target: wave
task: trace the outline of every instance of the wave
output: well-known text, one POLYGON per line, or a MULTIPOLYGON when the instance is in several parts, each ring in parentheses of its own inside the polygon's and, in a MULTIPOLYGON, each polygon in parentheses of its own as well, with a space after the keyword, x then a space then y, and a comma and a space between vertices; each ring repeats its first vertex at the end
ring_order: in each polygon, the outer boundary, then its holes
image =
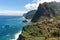
POLYGON ((15 34, 15 38, 13 39, 9 39, 12 40, 17 40, 22 31, 19 32, 15 34))

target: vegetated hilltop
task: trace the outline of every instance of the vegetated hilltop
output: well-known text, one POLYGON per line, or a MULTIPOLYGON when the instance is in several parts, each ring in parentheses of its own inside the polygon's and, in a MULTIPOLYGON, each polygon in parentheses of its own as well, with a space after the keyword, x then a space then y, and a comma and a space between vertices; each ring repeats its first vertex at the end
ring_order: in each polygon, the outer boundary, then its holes
POLYGON ((22 34, 18 36, 20 37, 16 40, 60 40, 60 11, 59 13, 60 9, 60 8, 58 4, 60 3, 55 2, 45 3, 47 2, 44 3, 39 5, 39 6, 36 12, 31 21, 32 23, 29 24, 24 27, 23 26, 22 34), (58 10, 59 10, 59 11, 58 12, 58 10))

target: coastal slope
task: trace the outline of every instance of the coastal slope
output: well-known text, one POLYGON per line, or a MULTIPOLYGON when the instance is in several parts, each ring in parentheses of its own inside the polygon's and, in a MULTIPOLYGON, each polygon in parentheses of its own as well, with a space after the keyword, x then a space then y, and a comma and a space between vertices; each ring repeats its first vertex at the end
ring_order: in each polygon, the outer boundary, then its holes
POLYGON ((19 35, 19 38, 17 40, 60 40, 60 15, 59 15, 59 11, 60 11, 59 9, 60 9, 59 6, 57 6, 57 2, 50 2, 50 3, 46 3, 46 2, 45 3, 39 5, 38 9, 37 10, 32 19, 32 18, 31 23, 23 27, 22 33, 19 35), (57 11, 58 9, 59 11, 57 11))
POLYGON ((32 19, 34 15, 36 12, 36 10, 32 10, 28 12, 23 15, 26 19, 32 19))

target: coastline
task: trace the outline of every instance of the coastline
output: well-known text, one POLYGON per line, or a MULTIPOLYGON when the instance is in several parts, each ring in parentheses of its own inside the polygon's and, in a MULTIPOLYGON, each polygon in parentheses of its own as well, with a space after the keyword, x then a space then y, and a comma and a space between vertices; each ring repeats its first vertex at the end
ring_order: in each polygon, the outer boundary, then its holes
MULTIPOLYGON (((22 30, 19 30, 21 31, 15 34, 15 38, 13 39, 9 39, 12 40, 16 40, 20 37, 19 36, 22 32, 22 30)), ((29 24, 31 20, 32 19, 27 19, 24 17, 23 16, 23 20, 27 20, 28 22, 29 24)))
POLYGON ((19 32, 15 34, 15 38, 13 39, 9 39, 12 40, 17 40, 22 31, 19 32))

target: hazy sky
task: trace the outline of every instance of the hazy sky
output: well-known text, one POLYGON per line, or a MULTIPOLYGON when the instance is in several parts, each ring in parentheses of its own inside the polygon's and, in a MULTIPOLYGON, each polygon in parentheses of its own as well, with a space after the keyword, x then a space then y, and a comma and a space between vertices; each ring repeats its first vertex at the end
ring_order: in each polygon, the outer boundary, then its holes
POLYGON ((55 1, 59 2, 60 0, 0 0, 0 15, 21 15, 30 10, 37 9, 37 6, 38 8, 39 3, 48 2, 55 1))

